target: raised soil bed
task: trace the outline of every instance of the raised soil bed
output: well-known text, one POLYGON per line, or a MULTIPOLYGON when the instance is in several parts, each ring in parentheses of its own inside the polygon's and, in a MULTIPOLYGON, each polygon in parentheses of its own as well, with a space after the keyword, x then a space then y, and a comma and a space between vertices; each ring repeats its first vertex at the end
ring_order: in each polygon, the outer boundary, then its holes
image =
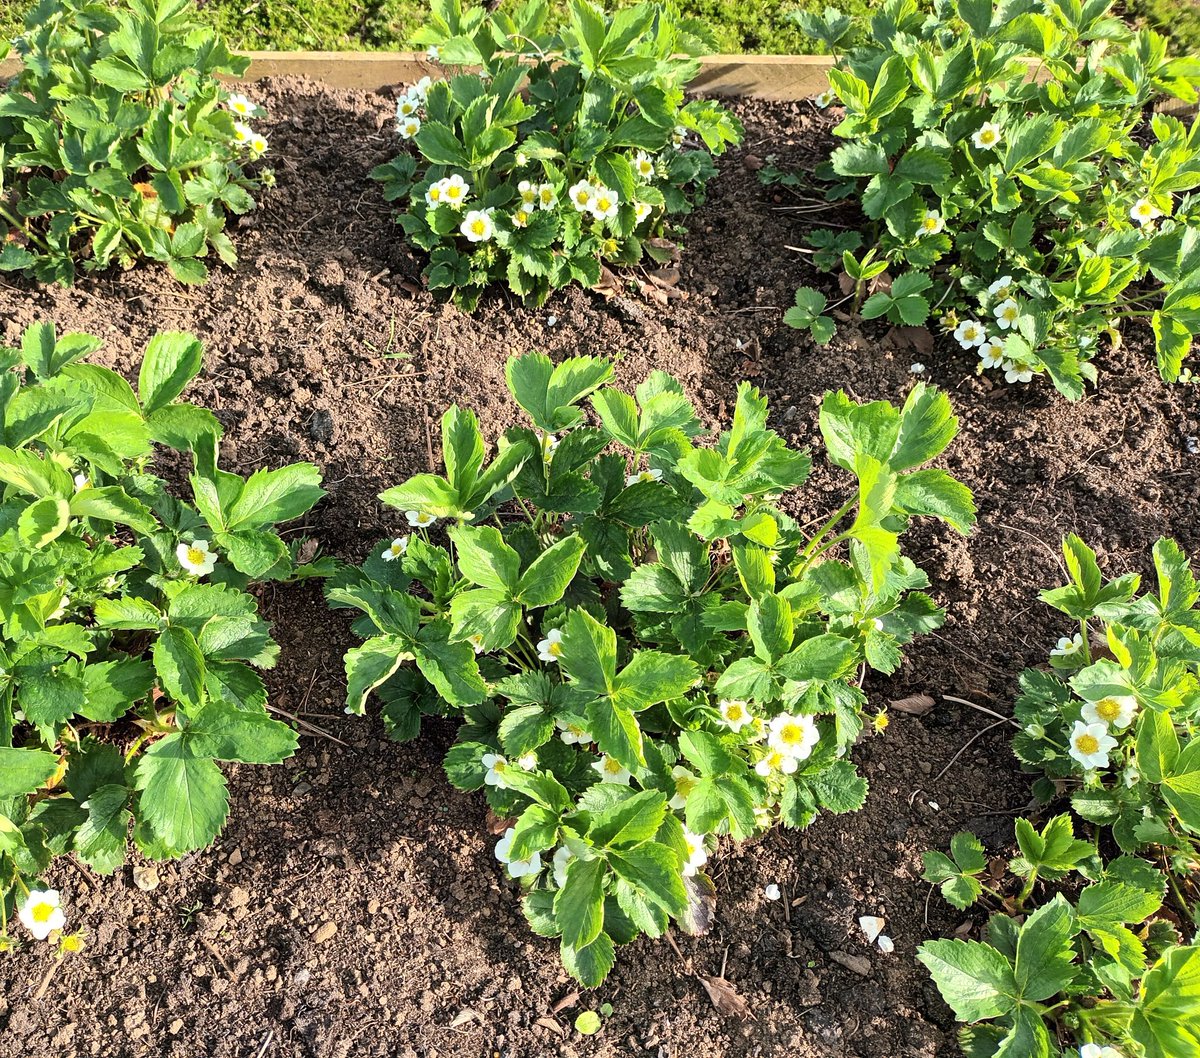
MULTIPOLYGON (((1200 389, 1160 383, 1142 333, 1101 358, 1101 387, 1084 401, 1067 405, 1046 385, 1008 386, 975 376, 972 355, 914 332, 848 325, 822 350, 780 321, 798 284, 828 285, 795 247, 809 228, 854 217, 797 210, 795 198, 760 186, 755 171, 770 154, 779 165, 807 172, 829 150, 828 121, 805 103, 735 102, 748 130, 745 146, 726 157, 691 230, 678 281, 664 300, 563 291, 535 311, 494 293, 469 317, 432 297, 367 171, 394 153, 392 94, 282 77, 260 82, 279 187, 232 232, 243 262, 200 289, 179 287, 157 266, 84 280, 71 291, 0 278, 0 326, 8 343, 36 318, 104 336, 106 362, 130 374, 155 329, 190 329, 207 345, 206 372, 188 395, 215 408, 226 427, 225 465, 240 471, 306 458, 323 467, 330 494, 305 527, 327 550, 352 561, 398 525, 375 494, 432 464, 438 415, 451 400, 477 409, 491 437, 513 421, 502 369, 512 351, 617 355, 625 385, 660 367, 678 376, 708 419, 727 419, 736 380, 748 376, 771 396, 774 426, 799 445, 817 442, 816 409, 825 389, 844 387, 857 399, 903 399, 916 360, 950 393, 963 426, 944 463, 976 491, 981 525, 969 539, 919 524, 907 543, 950 615, 944 630, 917 643, 895 678, 867 683, 872 706, 921 692, 939 699, 927 716, 901 715, 854 752, 872 787, 865 810, 736 847, 726 839, 712 862, 720 905, 710 934, 625 948, 607 984, 576 1002, 553 943, 531 935, 496 860, 483 799, 452 790, 439 767, 453 728, 433 722, 416 743, 391 744, 376 721, 343 717, 342 653, 353 641, 346 616, 328 611, 316 586, 278 588, 263 600, 283 649, 269 680, 273 701, 331 735, 304 738, 296 758, 277 768, 230 768, 230 822, 213 850, 157 867, 157 887, 138 889, 129 868, 103 879, 62 862, 52 875, 89 947, 65 961, 36 1000, 54 956, 42 945, 0 960, 0 1057, 443 1058, 490 1055, 932 1058, 955 1054, 952 1018, 913 955, 922 938, 950 934, 965 924, 919 881, 920 853, 968 827, 997 850, 1011 841, 1011 819, 1030 799, 1001 727, 986 715, 941 699, 944 693, 1008 712, 1021 668, 1040 662, 1066 626, 1037 601, 1037 589, 1059 583, 1058 538, 1074 530, 1098 548, 1110 575, 1144 565, 1152 541, 1164 532, 1200 553, 1195 504, 1200 488, 1200 389), (697 977, 722 971, 756 1015, 745 1022, 718 1012, 697 977), (885 916, 895 954, 867 947, 855 922, 863 913, 885 916), (578 1010, 612 1003, 602 1034, 584 1039, 570 1027, 578 1010), (784 900, 764 899, 767 884, 780 884, 784 900)), ((789 503, 803 523, 840 506, 849 481, 818 454, 812 483, 789 503)))

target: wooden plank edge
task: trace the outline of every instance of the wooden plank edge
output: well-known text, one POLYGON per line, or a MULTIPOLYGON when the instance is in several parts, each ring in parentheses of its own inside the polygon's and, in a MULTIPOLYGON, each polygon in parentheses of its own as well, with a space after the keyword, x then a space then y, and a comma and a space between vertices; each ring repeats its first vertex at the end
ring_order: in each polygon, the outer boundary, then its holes
MULTIPOLYGON (((334 87, 374 91, 393 85, 413 83, 424 76, 438 77, 446 68, 428 60, 422 52, 285 52, 253 51, 241 53, 249 57, 252 63, 241 81, 252 82, 271 76, 306 76, 334 87)), ((827 73, 833 62, 829 56, 715 55, 701 58, 701 70, 688 90, 714 96, 737 96, 780 101, 799 100, 813 96, 828 88, 827 73)), ((11 57, 0 63, 0 79, 14 77, 20 70, 19 60, 11 57)))

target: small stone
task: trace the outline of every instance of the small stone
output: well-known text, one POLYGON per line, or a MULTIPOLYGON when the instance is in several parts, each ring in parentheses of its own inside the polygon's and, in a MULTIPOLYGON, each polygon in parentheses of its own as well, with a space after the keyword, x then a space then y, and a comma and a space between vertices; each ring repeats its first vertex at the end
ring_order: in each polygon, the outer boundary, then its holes
POLYGON ((133 880, 136 887, 143 891, 152 891, 160 885, 160 879, 157 870, 154 866, 138 866, 133 868, 133 880))
POLYGON ((248 891, 244 888, 240 886, 235 886, 230 890, 228 898, 228 904, 230 908, 234 909, 245 906, 249 903, 250 897, 248 891))
POLYGON ((229 854, 228 863, 232 866, 239 865, 243 860, 243 855, 240 848, 236 848, 229 854))
POLYGON ((170 1035, 178 1035, 184 1025, 184 1020, 177 1018, 171 1022, 168 1030, 170 1035))
POLYGON ((312 937, 314 943, 321 944, 327 942, 335 936, 338 928, 336 923, 331 921, 322 924, 315 932, 312 937))

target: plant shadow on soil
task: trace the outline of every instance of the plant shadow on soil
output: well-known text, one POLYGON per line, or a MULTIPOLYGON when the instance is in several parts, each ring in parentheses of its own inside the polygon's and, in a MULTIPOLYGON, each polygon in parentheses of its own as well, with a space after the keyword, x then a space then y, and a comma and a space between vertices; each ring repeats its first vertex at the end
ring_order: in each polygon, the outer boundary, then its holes
MULTIPOLYGON (((0 1058, 98 1055, 102 1058, 346 1058, 579 1055, 918 1058, 955 1054, 952 1019, 913 957, 919 941, 983 919, 950 911, 919 881, 920 853, 968 827, 1000 854, 1010 845, 1012 814, 1026 807, 1030 782, 1016 770, 1004 725, 943 699, 925 717, 901 716, 854 751, 872 789, 865 810, 735 847, 727 840, 710 862, 720 901, 707 937, 632 945, 602 988, 554 1014, 575 989, 558 964, 555 944, 531 935, 494 858, 483 799, 451 789, 440 767, 454 725, 434 720, 415 743, 391 744, 377 722, 343 717, 342 652, 353 643, 346 614, 330 612, 314 584, 267 589, 262 602, 283 650, 269 681, 273 701, 343 741, 305 736, 296 758, 277 768, 231 767, 229 825, 213 849, 158 868, 157 888, 137 889, 129 867, 104 880, 61 862, 51 874, 89 948, 59 967, 40 1001, 32 998, 52 962, 48 949, 31 946, 0 962, 0 1058), (743 1022, 716 1011, 696 978, 722 969, 756 1016, 743 1022), (582 1038, 570 1027, 578 1010, 605 1002, 616 1008, 598 1037, 582 1038), (895 954, 869 949, 855 924, 861 914, 884 915, 895 954), (785 901, 765 900, 766 884, 781 885, 785 901)), ((190 329, 206 342, 206 370, 188 397, 213 407, 227 428, 223 465, 242 472, 304 458, 322 467, 330 494, 300 530, 355 563, 378 540, 402 529, 375 496, 438 456, 437 416, 452 400, 476 409, 490 438, 516 420, 502 380, 505 358, 522 350, 619 355, 618 380, 631 385, 658 367, 678 376, 710 425, 728 421, 736 380, 748 376, 772 398, 772 426, 816 454, 813 481, 787 502, 798 521, 811 524, 842 504, 850 482, 821 456, 815 414, 824 390, 845 387, 856 399, 904 399, 914 359, 951 394, 963 428, 941 463, 975 489, 981 523, 970 539, 918 522, 905 544, 948 612, 946 628, 914 645, 897 674, 867 681, 872 707, 915 693, 950 694, 1007 713, 1021 668, 1040 663, 1066 625, 1037 601, 1037 589, 1059 583, 1058 538, 1074 530, 1096 547, 1109 574, 1145 567, 1150 543, 1165 532, 1200 550, 1193 510, 1200 474, 1197 390, 1159 383, 1143 335, 1103 357, 1099 391, 1070 406, 1042 386, 1008 387, 974 377, 972 357, 942 340, 931 347, 910 332, 848 327, 824 350, 780 323, 798 284, 828 285, 791 246, 836 213, 796 211, 812 203, 761 187, 754 172, 768 156, 805 173, 829 150, 828 122, 805 104, 738 104, 748 142, 727 158, 695 218, 674 295, 666 300, 563 291, 538 311, 494 294, 469 318, 421 290, 419 268, 366 172, 393 152, 392 98, 285 79, 259 84, 280 185, 233 233, 243 264, 199 289, 177 287, 156 267, 85 280, 69 291, 0 279, 0 325, 8 343, 37 318, 105 337, 104 361, 132 376, 143 344, 156 329, 190 329)))

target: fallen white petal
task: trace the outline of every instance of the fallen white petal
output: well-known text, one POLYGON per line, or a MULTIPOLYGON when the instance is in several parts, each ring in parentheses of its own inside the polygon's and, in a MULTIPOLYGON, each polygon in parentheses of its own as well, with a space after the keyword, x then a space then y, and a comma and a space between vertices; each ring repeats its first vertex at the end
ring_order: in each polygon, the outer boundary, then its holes
POLYGON ((875 916, 863 916, 858 919, 858 923, 865 936, 868 943, 873 943, 881 934, 885 924, 885 919, 875 916))

